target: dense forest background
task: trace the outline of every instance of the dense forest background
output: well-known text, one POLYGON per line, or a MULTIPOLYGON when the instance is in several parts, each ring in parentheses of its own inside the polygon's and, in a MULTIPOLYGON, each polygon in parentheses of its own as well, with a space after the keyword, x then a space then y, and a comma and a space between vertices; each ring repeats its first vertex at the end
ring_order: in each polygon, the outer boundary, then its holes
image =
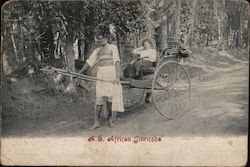
POLYGON ((127 1, 101 0, 92 1, 87 0, 83 1, 12 1, 6 2, 2 9, 1 27, 2 49, 2 53, 5 64, 9 67, 5 69, 5 73, 9 74, 16 70, 17 66, 24 67, 28 64, 34 66, 38 64, 44 64, 57 66, 61 68, 66 68, 71 70, 75 70, 75 63, 83 63, 95 46, 95 41, 94 37, 97 25, 101 23, 105 23, 113 25, 115 32, 115 40, 118 46, 123 62, 125 61, 133 48, 139 46, 141 38, 150 37, 155 38, 157 50, 159 51, 169 46, 171 42, 176 42, 184 44, 190 48, 205 47, 213 47, 217 50, 226 50, 234 48, 241 48, 243 49, 248 47, 248 9, 249 7, 245 1, 223 0, 181 0, 177 1, 173 0, 131 0, 127 1))

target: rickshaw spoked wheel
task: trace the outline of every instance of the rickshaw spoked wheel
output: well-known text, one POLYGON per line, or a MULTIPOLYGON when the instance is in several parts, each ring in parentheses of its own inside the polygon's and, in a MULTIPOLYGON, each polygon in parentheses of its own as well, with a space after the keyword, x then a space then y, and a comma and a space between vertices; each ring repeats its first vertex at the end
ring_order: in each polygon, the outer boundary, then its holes
POLYGON ((127 85, 123 85, 122 87, 123 91, 123 99, 124 107, 125 111, 129 111, 135 109, 142 101, 145 93, 145 89, 141 88, 135 88, 127 85))
POLYGON ((163 116, 168 119, 174 119, 179 117, 183 115, 187 109, 189 105, 189 103, 191 95, 191 85, 189 76, 186 70, 182 65, 175 61, 166 61, 168 62, 164 62, 159 66, 158 66, 154 74, 152 84, 152 99, 155 106, 158 112, 163 116))

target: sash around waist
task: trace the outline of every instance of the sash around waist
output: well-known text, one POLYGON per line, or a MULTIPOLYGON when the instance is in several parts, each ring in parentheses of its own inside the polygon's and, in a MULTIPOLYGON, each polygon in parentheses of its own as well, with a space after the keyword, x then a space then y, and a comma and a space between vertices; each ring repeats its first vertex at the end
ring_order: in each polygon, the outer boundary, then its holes
POLYGON ((97 64, 99 66, 109 66, 114 65, 113 59, 111 58, 107 58, 103 59, 100 59, 97 64))

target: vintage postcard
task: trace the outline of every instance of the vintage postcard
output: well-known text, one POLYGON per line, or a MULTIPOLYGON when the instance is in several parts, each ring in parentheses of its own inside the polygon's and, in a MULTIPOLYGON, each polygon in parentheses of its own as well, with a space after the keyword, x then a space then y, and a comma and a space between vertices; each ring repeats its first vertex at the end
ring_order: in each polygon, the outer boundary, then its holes
POLYGON ((247 1, 225 0, 101 0, 63 1, 59 0, 29 1, 10 1, 5 2, 1 9, 1 68, 1 165, 115 166, 243 166, 247 164, 248 147, 249 83, 249 5, 247 1))

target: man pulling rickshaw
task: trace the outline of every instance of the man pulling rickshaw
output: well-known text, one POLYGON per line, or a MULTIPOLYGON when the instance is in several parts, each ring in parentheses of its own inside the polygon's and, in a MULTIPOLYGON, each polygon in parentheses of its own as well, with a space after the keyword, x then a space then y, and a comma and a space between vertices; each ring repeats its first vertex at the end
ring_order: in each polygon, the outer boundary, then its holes
POLYGON ((122 100, 122 87, 120 83, 120 59, 118 49, 116 45, 110 44, 108 42, 109 34, 108 27, 104 25, 100 25, 97 34, 97 38, 99 46, 95 49, 87 60, 84 66, 79 73, 83 73, 88 67, 92 67, 96 66, 97 70, 96 78, 100 80, 110 81, 109 82, 96 81, 96 92, 95 115, 95 120, 93 126, 89 129, 92 130, 101 126, 100 121, 100 115, 103 107, 106 103, 108 114, 108 122, 110 127, 113 127, 112 115, 112 111, 115 112, 124 112, 122 100))

